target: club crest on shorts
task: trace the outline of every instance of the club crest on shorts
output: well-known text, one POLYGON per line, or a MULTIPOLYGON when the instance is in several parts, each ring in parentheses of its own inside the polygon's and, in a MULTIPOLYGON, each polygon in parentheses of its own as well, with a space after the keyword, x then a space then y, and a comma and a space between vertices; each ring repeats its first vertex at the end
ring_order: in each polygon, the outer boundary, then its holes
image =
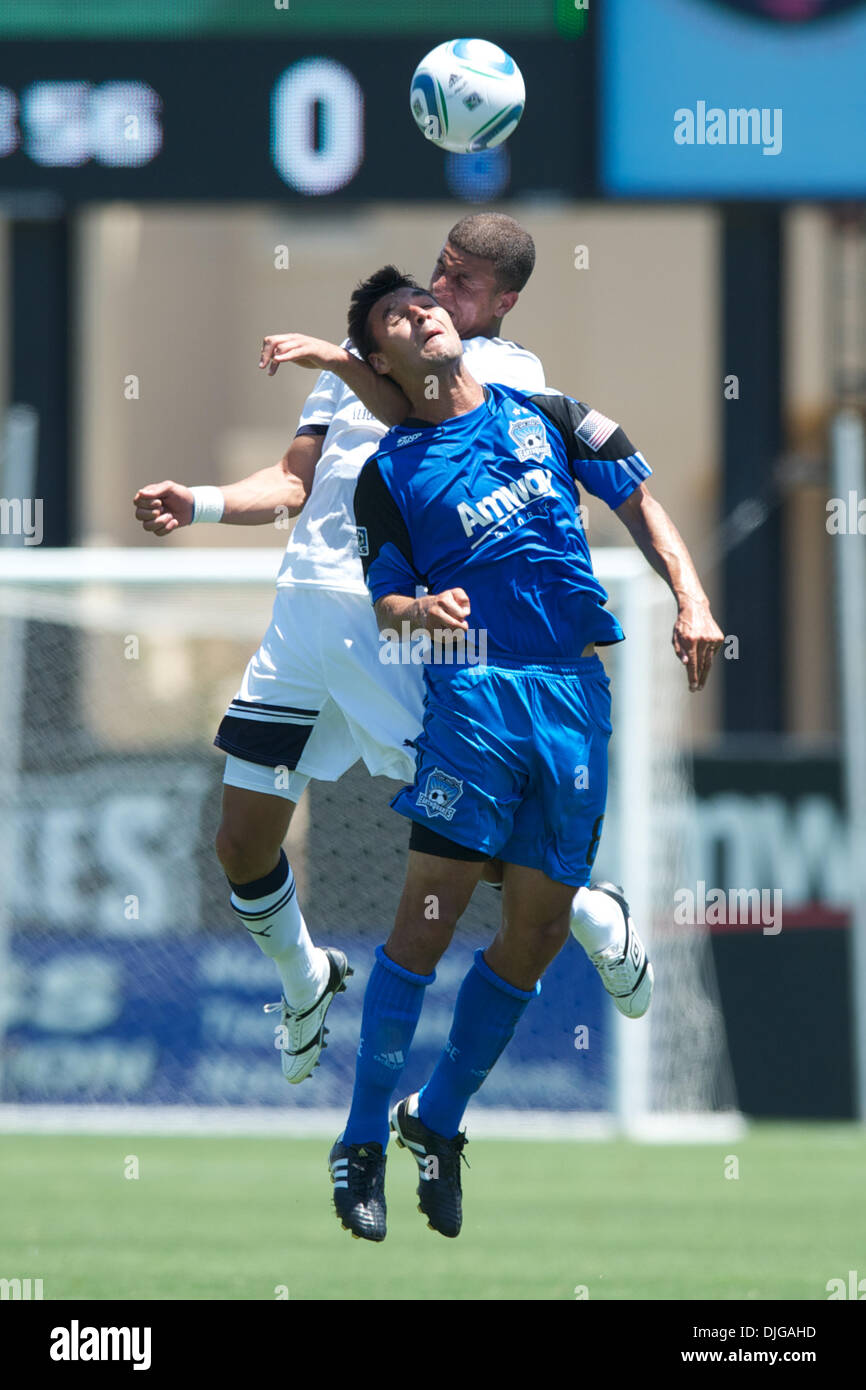
POLYGON ((524 462, 532 459, 539 462, 552 454, 543 422, 537 415, 513 419, 509 425, 509 433, 515 444, 515 453, 518 460, 524 462))
POLYGON ((461 780, 445 773, 440 768, 436 768, 428 775, 424 790, 418 797, 418 804, 424 808, 430 818, 439 815, 450 822, 453 817, 457 802, 462 794, 463 784, 461 780))

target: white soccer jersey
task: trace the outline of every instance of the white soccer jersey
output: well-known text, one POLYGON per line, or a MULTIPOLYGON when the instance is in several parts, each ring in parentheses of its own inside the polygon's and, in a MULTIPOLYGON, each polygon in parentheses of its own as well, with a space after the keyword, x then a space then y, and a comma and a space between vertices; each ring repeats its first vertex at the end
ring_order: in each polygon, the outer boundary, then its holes
MULTIPOLYGON (((322 453, 316 469, 311 492, 292 532, 277 581, 277 586, 307 585, 367 595, 358 549, 353 505, 354 489, 361 469, 389 427, 376 420, 338 376, 328 371, 321 373, 303 409, 297 428, 326 429, 322 453)), ((481 383, 498 382, 528 391, 545 389, 543 365, 535 355, 511 341, 498 338, 477 337, 464 341, 464 356, 469 372, 481 383)))
MULTIPOLYGON (((334 374, 322 372, 304 408, 298 427, 327 431, 312 490, 289 541, 279 578, 271 623, 220 726, 215 743, 227 753, 225 783, 296 802, 310 778, 335 781, 361 757, 371 774, 411 781, 414 775, 414 742, 421 730, 424 698, 423 666, 381 662, 378 629, 357 550, 354 495, 358 475, 386 430, 334 374)), ((539 392, 546 386, 539 358, 510 341, 478 337, 464 343, 467 365, 475 378, 539 392)))

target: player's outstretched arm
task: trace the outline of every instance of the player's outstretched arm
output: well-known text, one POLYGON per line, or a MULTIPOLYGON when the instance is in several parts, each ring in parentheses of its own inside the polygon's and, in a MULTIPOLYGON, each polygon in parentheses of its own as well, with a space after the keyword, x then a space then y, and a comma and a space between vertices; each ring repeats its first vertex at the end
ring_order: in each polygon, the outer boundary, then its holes
MULTIPOLYGON (((224 507, 220 520, 226 524, 257 525, 273 523, 276 516, 284 515, 280 508, 287 508, 287 515, 294 516, 300 512, 311 489, 315 468, 322 450, 323 435, 300 435, 295 438, 280 461, 241 480, 214 491, 223 495, 224 507)), ((164 537, 194 521, 195 490, 170 480, 140 488, 133 500, 136 519, 142 523, 143 529, 164 537)))
POLYGON ((714 654, 723 645, 724 635, 712 616, 709 603, 687 549, 671 519, 657 500, 649 492, 645 484, 641 484, 616 511, 647 560, 669 585, 677 601, 678 613, 672 640, 677 657, 686 665, 690 691, 703 690, 710 671, 714 654))
POLYGON ((270 335, 264 339, 259 366, 273 376, 282 362, 290 362, 303 367, 331 371, 340 378, 376 418, 389 425, 400 424, 410 413, 410 403, 401 390, 391 379, 380 376, 365 362, 346 349, 336 344, 297 333, 270 335))

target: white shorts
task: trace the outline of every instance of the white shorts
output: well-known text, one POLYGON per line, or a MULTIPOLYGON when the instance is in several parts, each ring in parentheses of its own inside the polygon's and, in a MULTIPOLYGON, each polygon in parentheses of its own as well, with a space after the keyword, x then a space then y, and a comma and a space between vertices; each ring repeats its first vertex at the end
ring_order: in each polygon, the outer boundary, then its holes
POLYGON ((335 781, 360 758, 372 774, 413 782, 416 739, 421 730, 424 693, 422 665, 381 663, 378 627, 369 596, 299 585, 278 587, 269 628, 246 670, 240 691, 227 710, 213 742, 228 754, 224 782, 236 786, 297 801, 310 779, 335 781))

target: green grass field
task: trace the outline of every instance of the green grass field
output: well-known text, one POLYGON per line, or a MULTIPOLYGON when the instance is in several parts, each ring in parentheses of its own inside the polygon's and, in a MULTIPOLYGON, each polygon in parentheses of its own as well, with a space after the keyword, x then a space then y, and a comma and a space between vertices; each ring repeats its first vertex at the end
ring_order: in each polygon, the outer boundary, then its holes
POLYGON ((826 1299, 826 1282, 856 1269, 866 1277, 866 1217, 862 1198, 866 1156, 866 1132, 853 1126, 773 1126, 755 1126, 747 1137, 729 1147, 475 1140, 466 1151, 473 1168, 464 1172, 464 1231, 452 1242, 429 1230, 415 1206, 415 1166, 408 1154, 391 1146, 388 1165, 389 1236, 382 1246, 354 1240, 338 1224, 331 1203, 326 1140, 2 1136, 0 1149, 0 1277, 43 1278, 44 1299, 270 1300, 284 1284, 291 1299, 574 1300, 576 1286, 586 1285, 590 1299, 826 1299), (123 1177, 128 1154, 138 1157, 139 1179, 123 1177), (724 1177, 729 1153, 738 1159, 739 1178, 724 1177))

